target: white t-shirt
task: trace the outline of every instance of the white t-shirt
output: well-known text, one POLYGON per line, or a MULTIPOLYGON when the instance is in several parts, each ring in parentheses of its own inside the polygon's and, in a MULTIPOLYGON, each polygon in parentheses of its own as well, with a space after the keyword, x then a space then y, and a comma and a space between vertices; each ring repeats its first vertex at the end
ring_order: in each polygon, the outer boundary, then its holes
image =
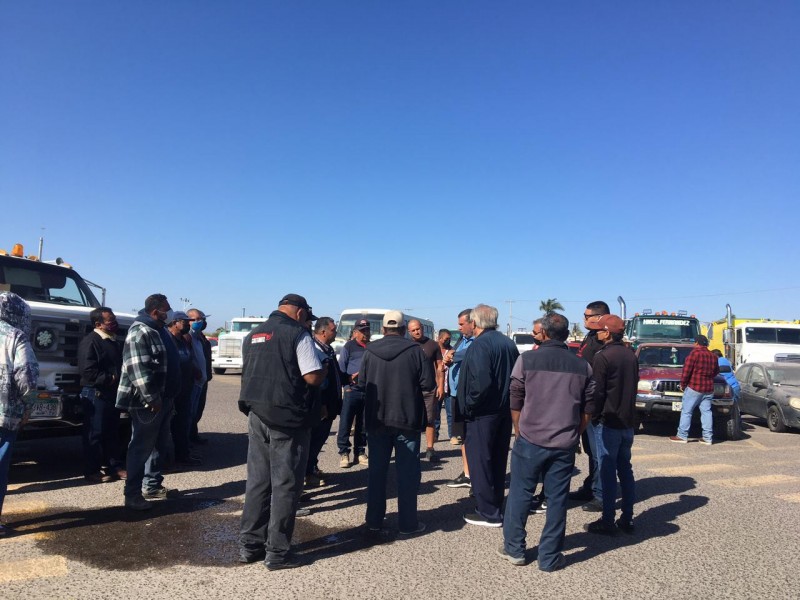
POLYGON ((300 370, 302 375, 322 369, 322 365, 317 355, 313 341, 309 333, 306 331, 299 341, 296 350, 296 354, 300 370))

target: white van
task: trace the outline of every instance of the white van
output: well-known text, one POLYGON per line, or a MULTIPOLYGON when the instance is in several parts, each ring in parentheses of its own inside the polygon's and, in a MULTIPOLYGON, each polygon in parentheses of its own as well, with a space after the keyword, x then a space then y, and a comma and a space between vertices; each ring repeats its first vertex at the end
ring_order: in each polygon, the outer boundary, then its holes
MULTIPOLYGON (((341 349, 350 338, 356 320, 365 319, 370 323, 371 340, 381 339, 382 335, 382 328, 383 316, 391 309, 375 308, 357 308, 353 309, 346 309, 342 312, 337 325, 337 335, 332 347, 338 356, 341 349)), ((422 324, 424 336, 436 340, 436 332, 432 321, 404 313, 406 324, 411 320, 417 320, 422 324)))

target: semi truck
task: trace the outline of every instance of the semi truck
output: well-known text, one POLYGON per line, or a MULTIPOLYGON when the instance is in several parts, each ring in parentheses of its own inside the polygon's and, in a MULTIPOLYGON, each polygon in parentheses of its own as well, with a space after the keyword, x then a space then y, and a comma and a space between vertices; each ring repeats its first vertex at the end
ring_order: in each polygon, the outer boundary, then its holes
POLYGON ((228 331, 220 333, 216 352, 212 354, 212 369, 215 374, 222 374, 229 370, 241 370, 243 366, 242 357, 242 347, 243 341, 248 334, 260 324, 266 322, 268 318, 250 316, 252 317, 238 317, 231 319, 231 325, 228 331))
POLYGON ((710 347, 720 349, 731 362, 735 369, 748 362, 800 362, 800 321, 773 320, 762 318, 737 318, 733 316, 731 306, 726 304, 726 318, 711 323, 708 329, 710 347))
MULTIPOLYGON (((83 417, 80 396, 81 386, 77 358, 78 345, 83 337, 94 329, 88 314, 95 308, 105 304, 105 289, 82 278, 71 266, 60 258, 53 261, 42 261, 38 255, 25 256, 23 245, 15 244, 10 252, 0 248, 0 291, 10 291, 22 297, 29 305, 31 312, 31 325, 30 340, 40 368, 37 390, 33 394, 33 401, 30 418, 20 434, 21 438, 30 438, 80 433, 83 417), (102 290, 102 303, 93 295, 92 287, 102 290)), ((123 340, 135 316, 115 311, 119 325, 118 340, 123 340)))

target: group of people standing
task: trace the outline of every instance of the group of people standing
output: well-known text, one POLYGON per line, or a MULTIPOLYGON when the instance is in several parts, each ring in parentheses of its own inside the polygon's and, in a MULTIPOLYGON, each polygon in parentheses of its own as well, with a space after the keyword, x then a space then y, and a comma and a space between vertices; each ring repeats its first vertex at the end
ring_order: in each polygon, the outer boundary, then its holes
POLYGON ((623 321, 609 312, 606 303, 591 303, 583 323, 591 330, 577 357, 566 346, 570 323, 562 314, 550 313, 534 325, 538 346, 520 356, 515 344, 497 330, 497 308, 481 304, 458 314, 461 338, 455 348, 449 348, 443 331, 432 344, 400 311, 387 311, 383 317, 380 340, 369 342, 369 322, 359 322, 337 361, 329 345, 335 337, 335 323, 329 317, 316 318, 304 297, 288 293, 267 320, 251 332, 243 343, 243 370, 239 409, 248 416, 249 440, 246 489, 239 544, 241 563, 264 560, 269 571, 297 567, 303 562, 290 548, 302 487, 318 472, 317 457, 339 408, 341 413, 337 442, 342 467, 365 463, 368 469, 366 528, 371 534, 384 532, 389 461, 394 452, 398 495, 398 535, 413 536, 426 530, 417 515, 417 497, 421 476, 421 455, 434 460, 437 412, 445 401, 451 440, 462 441, 464 471, 449 486, 471 488, 476 508, 463 516, 469 525, 503 528, 504 544, 497 552, 514 564, 525 564, 525 526, 528 514, 537 506, 536 485, 543 483, 542 496, 547 515, 539 547, 539 568, 549 572, 564 566, 563 546, 570 479, 580 436, 588 427, 594 467, 588 489, 598 491, 602 517, 586 527, 591 533, 633 532, 634 479, 630 462, 638 370, 634 354, 622 343, 623 321), (515 435, 508 498, 505 493, 508 455, 513 430, 515 435), (617 477, 620 481, 623 501, 620 519, 615 519, 617 477), (355 429, 353 463, 349 462, 351 427, 355 429))

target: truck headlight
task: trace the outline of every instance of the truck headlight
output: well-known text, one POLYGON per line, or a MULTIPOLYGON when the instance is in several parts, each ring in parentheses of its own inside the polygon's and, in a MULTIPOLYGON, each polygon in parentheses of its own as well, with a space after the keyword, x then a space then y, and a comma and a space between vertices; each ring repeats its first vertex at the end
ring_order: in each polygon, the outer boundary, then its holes
POLYGON ((789 402, 790 406, 796 410, 800 410, 800 397, 790 397, 789 402))
POLYGON ((648 394, 652 393, 653 387, 654 382, 649 380, 639 380, 637 387, 637 391, 648 394))

